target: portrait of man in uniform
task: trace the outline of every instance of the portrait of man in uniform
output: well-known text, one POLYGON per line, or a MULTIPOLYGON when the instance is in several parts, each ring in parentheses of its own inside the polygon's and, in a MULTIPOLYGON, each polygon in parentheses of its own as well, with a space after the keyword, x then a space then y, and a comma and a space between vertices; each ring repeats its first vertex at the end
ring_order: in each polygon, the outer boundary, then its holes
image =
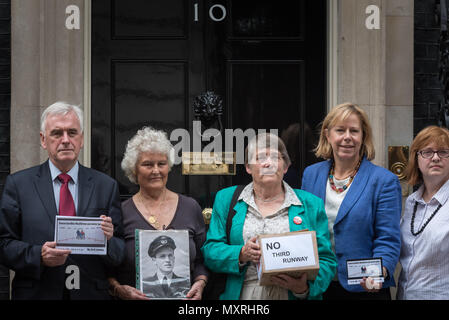
POLYGON ((167 235, 159 235, 151 241, 148 247, 148 256, 154 267, 146 270, 154 270, 150 273, 142 274, 142 290, 149 298, 162 299, 180 299, 185 298, 187 293, 190 289, 190 277, 177 274, 174 270, 176 265, 179 269, 184 269, 189 270, 189 265, 184 265, 178 266, 176 263, 175 251, 177 247, 174 239, 167 235))

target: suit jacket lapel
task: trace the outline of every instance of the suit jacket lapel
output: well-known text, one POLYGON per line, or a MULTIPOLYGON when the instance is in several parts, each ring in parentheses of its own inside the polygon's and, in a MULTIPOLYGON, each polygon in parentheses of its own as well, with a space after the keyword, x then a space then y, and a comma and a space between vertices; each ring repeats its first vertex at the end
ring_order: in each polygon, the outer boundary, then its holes
POLYGON ((57 211, 52 181, 48 161, 48 160, 41 165, 34 181, 36 191, 38 195, 46 210, 45 210, 49 218, 52 225, 54 226, 55 216, 57 215, 57 211))
POLYGON ((91 197, 94 184, 93 179, 91 175, 89 170, 85 167, 79 164, 79 177, 78 196, 79 194, 78 205, 77 216, 84 216, 89 203, 91 197))
POLYGON ((360 166, 359 170, 352 183, 345 197, 342 202, 340 207, 336 218, 335 225, 338 223, 346 216, 363 193, 368 181, 370 173, 370 163, 365 157, 360 166))

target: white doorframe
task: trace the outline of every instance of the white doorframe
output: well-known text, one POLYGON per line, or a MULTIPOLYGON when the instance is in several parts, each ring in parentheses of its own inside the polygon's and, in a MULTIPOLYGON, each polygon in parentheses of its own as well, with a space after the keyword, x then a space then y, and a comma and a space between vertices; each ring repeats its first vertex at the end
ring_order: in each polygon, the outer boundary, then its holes
POLYGON ((338 35, 338 0, 327 0, 327 80, 327 111, 329 112, 334 106, 338 104, 338 35))
POLYGON ((83 159, 83 165, 89 167, 91 166, 91 3, 92 0, 85 0, 84 7, 84 95, 83 99, 84 115, 84 136, 83 159))

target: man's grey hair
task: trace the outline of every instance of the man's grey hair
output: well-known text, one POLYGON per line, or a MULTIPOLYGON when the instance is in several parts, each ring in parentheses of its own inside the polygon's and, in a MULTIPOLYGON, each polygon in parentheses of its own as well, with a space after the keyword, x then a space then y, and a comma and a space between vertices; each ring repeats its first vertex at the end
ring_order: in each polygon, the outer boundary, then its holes
POLYGON ((68 102, 59 101, 54 103, 45 109, 41 116, 40 127, 41 132, 45 134, 46 125, 46 121, 49 115, 54 115, 56 114, 65 115, 70 112, 74 112, 77 117, 79 121, 81 132, 83 132, 83 112, 79 106, 69 104, 68 102))

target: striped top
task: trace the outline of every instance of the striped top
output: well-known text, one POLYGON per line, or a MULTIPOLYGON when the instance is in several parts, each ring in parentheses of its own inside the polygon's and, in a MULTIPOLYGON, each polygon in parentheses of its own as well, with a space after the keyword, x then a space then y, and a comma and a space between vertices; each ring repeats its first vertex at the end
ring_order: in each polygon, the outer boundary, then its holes
POLYGON ((424 187, 422 186, 415 192, 407 198, 405 206, 404 214, 401 220, 401 240, 402 244, 401 248, 400 261, 402 268, 398 288, 398 299, 409 300, 445 300, 449 299, 449 203, 449 179, 439 190, 427 204, 422 198, 424 187), (418 204, 413 227, 415 232, 421 228, 438 207, 441 203, 442 206, 425 228, 422 233, 415 236, 411 233, 411 222, 415 202, 418 202, 418 204))

